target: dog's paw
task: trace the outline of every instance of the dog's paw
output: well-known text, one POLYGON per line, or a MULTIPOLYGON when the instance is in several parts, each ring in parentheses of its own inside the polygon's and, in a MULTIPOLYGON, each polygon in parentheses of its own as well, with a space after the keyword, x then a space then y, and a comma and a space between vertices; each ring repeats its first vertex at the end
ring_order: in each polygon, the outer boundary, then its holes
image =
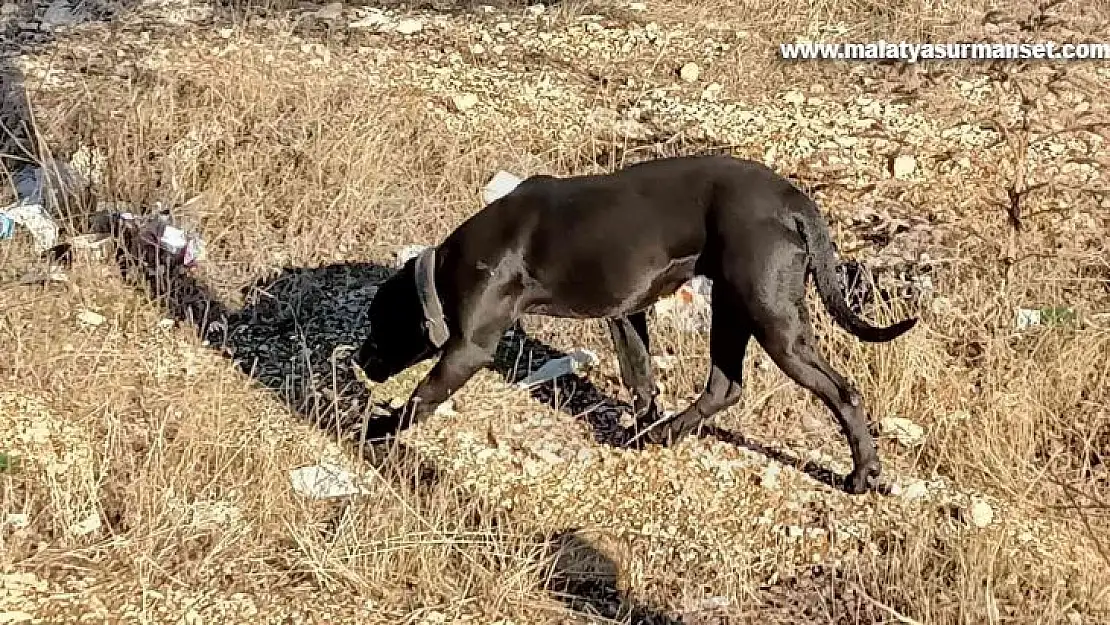
POLYGON ((879 490, 880 486, 881 466, 877 460, 855 468, 848 476, 845 481, 845 491, 850 494, 857 495, 864 494, 872 490, 879 490))

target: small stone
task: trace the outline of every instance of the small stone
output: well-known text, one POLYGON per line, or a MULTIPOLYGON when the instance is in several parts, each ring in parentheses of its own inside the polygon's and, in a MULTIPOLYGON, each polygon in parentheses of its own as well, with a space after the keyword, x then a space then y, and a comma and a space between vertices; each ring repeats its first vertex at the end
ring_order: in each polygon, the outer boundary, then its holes
POLYGON ((646 4, 642 2, 631 2, 628 6, 629 10, 640 12, 645 11, 647 8, 646 4))
POLYGON ((526 12, 533 16, 538 16, 543 14, 546 10, 546 6, 542 3, 538 3, 527 7, 526 12))
POLYGON ((230 39, 234 33, 234 29, 230 27, 226 27, 224 28, 220 28, 217 32, 219 36, 223 39, 230 39))
POLYGON ((504 34, 510 33, 513 29, 511 22, 501 22, 496 25, 496 29, 500 32, 504 34))
POLYGON ((1073 610, 1069 610, 1066 616, 1069 625, 1083 625, 1084 621, 1083 617, 1077 611, 1073 610))
POLYGON ((697 81, 700 76, 700 68, 696 63, 690 62, 682 66, 680 70, 680 77, 683 81, 692 83, 697 81))
POLYGON ((919 425, 908 419, 897 417, 889 417, 882 420, 881 425, 883 434, 894 438, 901 444, 906 447, 913 447, 921 443, 924 437, 924 429, 919 425))
POLYGON ((400 34, 405 35, 411 35, 422 31, 423 27, 422 21, 417 19, 404 19, 398 23, 395 30, 400 34))
POLYGON ((17 14, 20 10, 20 6, 13 2, 3 3, 5 4, 0 5, 0 16, 5 16, 5 17, 17 14))
POLYGON ((795 90, 791 90, 785 94, 784 98, 787 103, 794 105, 800 105, 805 103, 806 99, 805 95, 800 92, 795 90))
POLYGON ((914 156, 910 155, 899 155, 894 161, 892 168, 892 173, 895 178, 904 180, 910 178, 916 170, 916 160, 914 156))
POLYGON ((968 511, 968 519, 976 528, 984 528, 991 524, 993 520, 994 514, 993 510, 989 504, 981 500, 978 500, 972 503, 968 511))
POLYGON ((480 55, 484 54, 485 50, 484 46, 478 43, 475 43, 470 48, 471 52, 476 55, 480 55))
POLYGON ((106 318, 102 315, 92 311, 85 310, 78 313, 77 318, 80 323, 89 326, 99 326, 106 322, 106 318))
POLYGON ((467 93, 453 96, 452 101, 455 109, 459 112, 463 112, 472 108, 477 104, 479 100, 478 95, 467 93))

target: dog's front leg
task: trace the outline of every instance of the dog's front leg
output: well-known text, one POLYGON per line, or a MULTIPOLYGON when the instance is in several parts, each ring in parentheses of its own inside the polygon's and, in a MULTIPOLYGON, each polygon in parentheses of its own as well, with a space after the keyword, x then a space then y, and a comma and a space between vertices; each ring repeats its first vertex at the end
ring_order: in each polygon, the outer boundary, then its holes
POLYGON ((421 421, 431 414, 437 407, 449 398, 480 370, 493 362, 493 350, 488 348, 476 345, 464 339, 450 341, 445 347, 442 355, 424 379, 417 385, 404 408, 402 428, 406 428, 421 421))

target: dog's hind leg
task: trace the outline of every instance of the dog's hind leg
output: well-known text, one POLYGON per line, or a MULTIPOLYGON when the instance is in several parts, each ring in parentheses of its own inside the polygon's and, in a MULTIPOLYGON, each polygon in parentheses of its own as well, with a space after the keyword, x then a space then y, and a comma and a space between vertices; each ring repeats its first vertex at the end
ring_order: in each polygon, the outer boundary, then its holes
POLYGON ((751 334, 746 316, 735 303, 732 292, 722 284, 715 283, 711 297, 710 370, 704 391, 692 404, 668 421, 660 423, 646 433, 647 441, 659 444, 669 444, 693 432, 702 423, 716 414, 738 403, 742 396, 742 370, 747 347, 751 334))
POLYGON ((860 494, 877 483, 882 468, 869 430, 861 396, 815 349, 815 339, 804 300, 804 282, 800 271, 763 272, 766 277, 756 285, 757 296, 753 298, 752 318, 754 322, 754 335, 774 362, 793 380, 813 393, 834 413, 849 443, 855 467, 847 478, 845 488, 849 493, 860 494))
POLYGON ((647 326, 646 313, 640 312, 627 316, 607 319, 607 323, 616 351, 622 381, 632 396, 633 408, 637 421, 652 422, 657 418, 655 399, 657 394, 654 384, 647 326))

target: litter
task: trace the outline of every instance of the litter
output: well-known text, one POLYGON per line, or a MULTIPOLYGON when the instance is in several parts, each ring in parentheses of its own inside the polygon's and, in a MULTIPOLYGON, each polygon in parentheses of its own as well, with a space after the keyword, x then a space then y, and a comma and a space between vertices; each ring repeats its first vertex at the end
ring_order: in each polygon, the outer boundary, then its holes
POLYGON ((55 246, 58 236, 58 227, 46 213, 44 207, 40 204, 21 201, 6 208, 0 214, 0 239, 10 238, 15 233, 12 224, 16 224, 28 230, 32 236, 36 253, 40 254, 55 246))
POLYGON ((329 462, 322 462, 317 465, 299 468, 290 472, 290 477, 293 488, 298 494, 314 499, 324 499, 345 497, 363 494, 369 494, 368 491, 356 485, 354 476, 345 469, 329 462))
POLYGON ((146 245, 157 247, 168 253, 177 261, 186 267, 193 267, 206 257, 205 244, 199 233, 187 231, 173 224, 170 216, 161 210, 153 215, 140 217, 128 212, 115 213, 111 215, 113 221, 121 223, 127 228, 137 229, 139 233, 139 240, 146 245))
POLYGON ((566 356, 548 361, 538 369, 516 384, 521 388, 530 388, 539 384, 556 379, 565 375, 576 373, 585 368, 596 366, 600 361, 599 357, 592 350, 578 348, 572 351, 566 356))
POLYGON ((653 307, 658 316, 668 319, 679 331, 695 333, 708 331, 711 324, 711 299, 712 281, 702 276, 697 276, 681 286, 673 295, 660 299, 653 307))
POLYGON ((5 524, 17 529, 24 529, 30 525, 30 519, 29 515, 22 513, 13 513, 6 515, 5 524))
POLYGON ((1026 308, 1020 308, 1016 310, 1015 326, 1018 331, 1025 330, 1031 327, 1044 325, 1049 326, 1055 326, 1076 320, 1075 310, 1070 307, 1054 306, 1036 309, 1026 308))
POLYGON ((520 178, 508 172, 502 170, 497 172, 484 188, 483 193, 483 199, 486 204, 491 203, 512 192, 523 180, 520 178))

